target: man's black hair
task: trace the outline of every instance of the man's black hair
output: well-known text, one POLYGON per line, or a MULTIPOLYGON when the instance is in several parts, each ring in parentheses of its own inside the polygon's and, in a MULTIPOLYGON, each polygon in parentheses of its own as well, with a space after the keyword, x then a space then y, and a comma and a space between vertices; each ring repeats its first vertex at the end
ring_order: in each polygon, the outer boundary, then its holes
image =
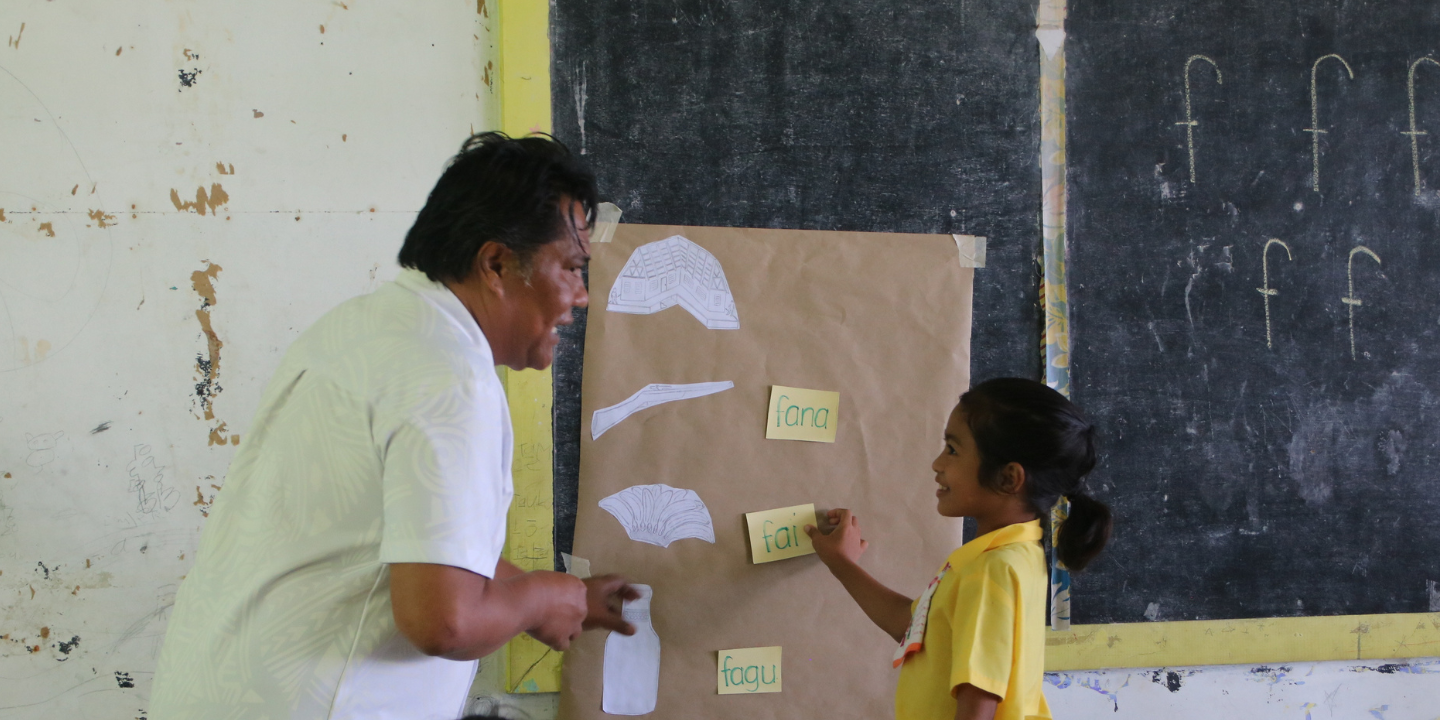
POLYGON ((472 273, 478 251, 488 241, 499 242, 513 251, 525 265, 540 247, 563 236, 570 226, 567 209, 560 204, 565 196, 582 204, 587 224, 592 223, 598 199, 595 179, 591 171, 556 138, 539 134, 514 139, 501 132, 486 132, 469 137, 437 182, 404 241, 398 259, 401 266, 422 271, 433 281, 463 281, 472 273))

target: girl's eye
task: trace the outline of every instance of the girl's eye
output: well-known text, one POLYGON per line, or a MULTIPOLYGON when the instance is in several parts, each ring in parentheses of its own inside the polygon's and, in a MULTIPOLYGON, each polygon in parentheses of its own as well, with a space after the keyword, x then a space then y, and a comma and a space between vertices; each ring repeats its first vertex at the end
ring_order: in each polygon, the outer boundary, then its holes
POLYGON ((947 444, 946 448, 948 454, 956 456, 957 452, 954 446, 947 444))

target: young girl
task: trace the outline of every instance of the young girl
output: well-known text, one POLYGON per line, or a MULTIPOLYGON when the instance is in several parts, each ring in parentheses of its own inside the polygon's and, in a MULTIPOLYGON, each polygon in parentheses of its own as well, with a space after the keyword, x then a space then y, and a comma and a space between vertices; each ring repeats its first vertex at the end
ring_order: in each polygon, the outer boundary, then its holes
POLYGON ((1044 519, 1062 495, 1071 506, 1054 542, 1060 561, 1072 571, 1081 570, 1102 550, 1112 526, 1108 507, 1084 494, 1081 479, 1095 465, 1094 429, 1075 405, 1042 383, 1007 377, 988 381, 966 392, 948 418, 943 450, 934 462, 938 513, 946 517, 974 517, 979 536, 952 553, 918 601, 887 588, 859 567, 858 560, 868 544, 862 537, 857 518, 847 509, 829 511, 832 531, 806 527, 818 555, 874 623, 901 644, 893 662, 901 669, 896 698, 896 720, 1019 720, 1052 717, 1042 693, 1047 578, 1046 561, 1041 545, 1044 519))

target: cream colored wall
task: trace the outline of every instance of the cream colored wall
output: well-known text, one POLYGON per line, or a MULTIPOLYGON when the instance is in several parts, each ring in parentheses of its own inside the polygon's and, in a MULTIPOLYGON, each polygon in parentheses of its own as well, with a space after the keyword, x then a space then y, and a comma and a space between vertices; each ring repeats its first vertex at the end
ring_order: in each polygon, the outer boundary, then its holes
POLYGON ((323 312, 395 275, 394 253, 446 160, 471 131, 496 126, 494 20, 483 0, 7 0, 0 4, 0 717, 141 718, 175 587, 190 567, 208 501, 222 482, 237 439, 243 443, 263 385, 288 343, 323 312), (213 287, 213 305, 202 299, 203 279, 213 287), (211 378, 198 359, 219 361, 211 378), (209 407, 196 389, 208 380, 209 407))

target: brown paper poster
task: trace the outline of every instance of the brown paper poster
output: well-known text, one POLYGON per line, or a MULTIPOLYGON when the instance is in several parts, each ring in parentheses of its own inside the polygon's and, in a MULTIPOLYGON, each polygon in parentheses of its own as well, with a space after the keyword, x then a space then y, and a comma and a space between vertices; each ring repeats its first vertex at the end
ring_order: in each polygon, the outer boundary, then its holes
MULTIPOLYGON (((594 574, 622 573, 653 588, 650 618, 661 645, 658 703, 650 717, 704 719, 882 718, 891 716, 896 675, 890 664, 896 643, 872 625, 813 554, 753 565, 745 513, 813 503, 818 514, 839 506, 855 510, 870 545, 861 564, 884 583, 915 596, 961 540, 960 522, 936 514, 931 460, 940 451, 946 416, 968 384, 972 269, 961 268, 951 236, 620 225, 612 243, 594 245, 582 401, 582 448, 575 553, 590 560, 594 574), (839 425, 834 443, 765 440, 771 388, 777 385, 839 392, 839 425), (721 695, 717 691, 718 653, 734 648, 783 648, 783 691, 721 695), (639 485, 665 485, 606 502, 649 541, 632 540, 617 516, 599 506, 606 497, 639 485), (681 490, 697 493, 713 525, 713 544, 695 499, 681 490), (606 409, 599 439, 592 435, 594 413, 606 409)), ((566 655, 560 717, 601 719, 605 632, 586 633, 566 655)))

